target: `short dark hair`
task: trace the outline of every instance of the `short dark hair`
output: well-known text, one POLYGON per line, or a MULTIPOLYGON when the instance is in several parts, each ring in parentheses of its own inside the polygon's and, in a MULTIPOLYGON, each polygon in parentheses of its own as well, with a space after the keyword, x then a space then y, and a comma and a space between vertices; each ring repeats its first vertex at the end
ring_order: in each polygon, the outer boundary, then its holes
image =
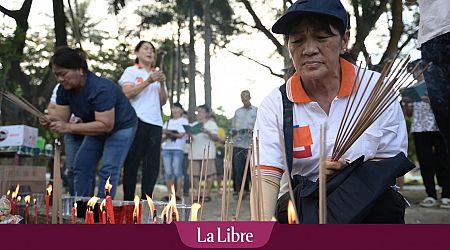
MULTIPOLYGON (((155 54, 155 58, 156 56, 156 49, 154 45, 150 42, 145 40, 141 40, 135 47, 134 52, 135 52, 139 51, 141 47, 142 47, 144 43, 147 43, 151 45, 155 54)), ((136 64, 139 63, 139 60, 136 56, 135 61, 136 64)), ((155 62, 156 64, 156 59, 155 62)), ((153 64, 152 66, 154 66, 153 64)))
POLYGON ((49 65, 50 69, 53 65, 57 65, 64 68, 69 69, 81 69, 85 72, 89 71, 86 59, 86 53, 82 49, 78 48, 71 48, 66 46, 62 46, 57 48, 53 56, 50 58, 49 65))
POLYGON ((172 106, 180 108, 182 110, 184 110, 182 105, 178 102, 176 102, 172 104, 172 106))
POLYGON ((200 105, 196 108, 199 109, 197 108, 202 108, 206 113, 210 114, 211 112, 211 110, 209 106, 205 104, 201 105, 200 105))

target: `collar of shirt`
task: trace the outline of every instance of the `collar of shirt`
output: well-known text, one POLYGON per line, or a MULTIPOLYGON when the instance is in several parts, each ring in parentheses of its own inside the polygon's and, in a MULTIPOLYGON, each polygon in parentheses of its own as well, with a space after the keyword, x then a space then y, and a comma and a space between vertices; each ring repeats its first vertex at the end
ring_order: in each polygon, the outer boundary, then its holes
MULTIPOLYGON (((356 70, 353 64, 341 58, 340 60, 341 70, 341 85, 338 93, 338 97, 342 97, 349 96, 356 78, 356 70)), ((304 89, 301 81, 301 77, 296 71, 293 76, 288 80, 286 88, 287 94, 289 100, 295 103, 307 103, 312 101, 304 89)))

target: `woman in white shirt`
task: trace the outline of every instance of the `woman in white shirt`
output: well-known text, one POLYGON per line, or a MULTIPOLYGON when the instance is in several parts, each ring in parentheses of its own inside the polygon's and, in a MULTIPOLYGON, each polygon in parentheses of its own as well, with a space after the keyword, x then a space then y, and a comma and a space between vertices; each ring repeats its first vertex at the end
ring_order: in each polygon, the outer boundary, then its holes
POLYGON ((141 161, 143 161, 141 192, 141 197, 145 200, 145 194, 152 195, 155 184, 159 174, 162 131, 163 120, 162 122, 161 107, 167 102, 167 90, 164 83, 165 77, 163 72, 155 69, 156 59, 156 50, 152 43, 145 41, 140 41, 135 48, 136 59, 134 65, 127 68, 119 80, 122 90, 129 99, 131 104, 135 110, 138 117, 138 127, 135 138, 124 165, 123 187, 124 191, 124 200, 133 200, 134 198, 138 169, 141 161))
MULTIPOLYGON (((186 142, 185 131, 183 125, 188 125, 188 120, 182 116, 183 112, 183 107, 179 102, 173 104, 171 108, 172 116, 163 126, 163 132, 162 155, 164 167, 166 185, 170 194, 171 186, 176 184, 175 188, 177 199, 181 198, 184 181, 183 165, 184 155, 184 146, 186 142)), ((166 198, 169 199, 168 195, 166 198)))

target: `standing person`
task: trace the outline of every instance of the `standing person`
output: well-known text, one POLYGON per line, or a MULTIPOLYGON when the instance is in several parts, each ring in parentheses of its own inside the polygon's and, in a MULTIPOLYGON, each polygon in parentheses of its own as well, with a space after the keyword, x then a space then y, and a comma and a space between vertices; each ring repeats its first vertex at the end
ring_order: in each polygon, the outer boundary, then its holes
MULTIPOLYGON (((162 144, 162 155, 164 167, 166 185, 170 195, 171 186, 175 184, 176 198, 178 201, 183 194, 184 173, 183 169, 184 157, 184 147, 186 142, 185 131, 183 125, 188 125, 188 120, 182 116, 183 112, 183 108, 181 104, 177 102, 172 105, 171 112, 172 116, 163 126, 164 140, 162 144)), ((169 196, 165 197, 168 202, 169 196)))
MULTIPOLYGON (((253 106, 250 101, 251 99, 250 93, 247 89, 241 92, 241 99, 243 106, 236 110, 232 122, 232 131, 234 145, 233 154, 233 165, 232 174, 234 195, 238 194, 242 185, 248 148, 252 139, 253 129, 256 120, 257 112, 257 107, 253 106)), ((244 188, 245 193, 249 191, 250 172, 250 168, 249 167, 244 188)))
POLYGON ((63 134, 67 133, 85 135, 74 161, 74 185, 75 193, 80 196, 87 196, 93 193, 91 184, 94 177, 93 171, 96 167, 99 160, 102 159, 102 165, 99 171, 98 196, 105 197, 104 188, 106 181, 109 177, 112 185, 111 196, 114 197, 119 181, 120 171, 135 134, 137 121, 136 113, 123 93, 114 83, 105 78, 99 77, 88 70, 85 54, 82 50, 65 47, 58 48, 51 58, 49 64, 57 80, 60 84, 57 92, 56 105, 53 115, 49 116, 50 122, 40 121, 43 125, 49 127, 54 131, 63 134), (83 123, 70 123, 71 113, 81 119, 83 123))
POLYGON ((147 41, 140 41, 136 46, 134 50, 136 56, 135 65, 126 68, 123 74, 119 80, 119 83, 122 87, 123 91, 130 101, 137 114, 139 120, 136 135, 125 162, 123 180, 124 200, 134 200, 138 169, 141 161, 143 161, 141 191, 141 196, 144 200, 146 194, 151 196, 158 177, 160 164, 160 157, 163 121, 162 120, 161 107, 167 102, 167 89, 164 83, 165 79, 164 73, 155 69, 156 59, 156 50, 152 43, 147 41))
MULTIPOLYGON (((411 132, 413 136, 421 173, 427 197, 419 204, 424 207, 433 207, 438 205, 437 194, 435 187, 435 174, 438 178, 438 183, 442 186, 441 205, 442 208, 450 208, 449 200, 450 196, 450 176, 444 141, 440 133, 431 109, 429 97, 425 94, 420 101, 410 102, 410 98, 404 97, 402 103, 406 116, 412 116, 411 132)), ((420 64, 420 59, 409 63, 408 69, 418 81, 417 85, 421 84, 425 84, 420 66, 412 72, 416 64, 420 64)))
MULTIPOLYGON (((80 146, 83 140, 83 135, 79 135, 67 133, 68 134, 64 134, 64 147, 66 158, 65 162, 67 170, 67 184, 70 195, 73 196, 77 195, 74 188, 74 175, 73 171, 74 167, 74 160, 80 146)), ((56 107, 57 91, 60 85, 58 82, 53 91, 47 110, 49 115, 53 116, 56 107)), ((75 116, 72 114, 70 118, 70 123, 78 123, 82 122, 80 118, 75 116)), ((95 187, 95 180, 94 185, 95 187)))
MULTIPOLYGON (((272 28, 273 33, 285 35, 285 43, 292 59, 296 72, 285 84, 271 92, 263 101, 258 109, 255 130, 259 129, 260 151, 260 163, 258 167, 262 172, 263 220, 270 220, 275 213, 277 198, 280 188, 280 179, 284 171, 289 170, 290 177, 298 181, 293 183, 296 194, 295 200, 301 223, 307 216, 314 217, 318 210, 308 210, 304 207, 300 208, 298 202, 302 202, 302 185, 300 180, 314 182, 318 179, 320 159, 320 125, 326 123, 326 157, 331 156, 336 136, 358 71, 356 66, 341 58, 349 41, 349 33, 346 29, 349 20, 345 9, 339 0, 306 1, 298 0, 288 8, 285 14, 276 21, 272 28), (290 112, 286 111, 288 106, 292 108, 290 112), (291 138, 286 137, 291 130, 291 138), (286 158, 289 166, 284 166, 286 158)), ((341 159, 335 161, 325 160, 325 173, 329 176, 343 168, 346 163, 345 159, 352 161, 365 155, 364 163, 372 166, 377 164, 370 160, 376 159, 393 169, 393 175, 401 175, 413 165, 406 159, 407 145, 407 129, 399 102, 393 102, 369 128, 358 138, 341 159), (393 158, 399 166, 391 163, 393 158)), ((367 191, 372 189, 363 185, 374 184, 379 192, 367 194, 357 187, 349 188, 347 194, 339 197, 343 203, 357 201, 358 209, 349 214, 347 210, 344 218, 360 218, 352 223, 404 223, 405 204, 402 196, 390 186, 395 184, 395 177, 386 177, 384 171, 374 171, 375 176, 363 177, 368 178, 383 175, 387 182, 373 183, 359 183, 367 191)), ((366 100, 380 74, 367 71, 361 84, 370 84, 368 90, 364 95, 366 100)), ((277 217, 286 216, 287 203, 289 196, 285 188, 278 202, 277 217)), ((360 173, 359 168, 351 173, 360 173)), ((255 220, 255 212, 251 216, 255 220)))
POLYGON ((428 69, 424 71, 424 76, 432 109, 438 126, 440 131, 443 136, 447 151, 448 162, 450 162, 450 5, 448 0, 406 0, 407 4, 419 3, 420 16, 420 20, 418 36, 418 47, 420 47, 423 65, 429 64, 428 69))
MULTIPOLYGON (((201 122, 202 126, 201 132, 188 134, 192 137, 192 155, 189 155, 189 160, 193 159, 192 169, 189 169, 189 177, 192 170, 194 193, 194 200, 196 200, 200 179, 200 175, 202 164, 202 160, 205 159, 203 169, 205 172, 207 167, 207 173, 206 185, 204 201, 207 202, 211 201, 210 193, 212 185, 213 178, 216 174, 215 157, 216 159, 216 151, 214 143, 217 140, 218 126, 213 120, 209 119, 212 110, 206 105, 201 105, 197 107, 197 121, 192 124, 192 126, 198 125, 201 122), (209 144, 209 153, 207 150, 204 156, 205 148, 207 149, 209 144), (208 163, 206 165, 206 158, 208 159, 208 163)), ((203 171, 202 176, 203 181, 205 174, 203 171)), ((203 193, 199 194, 203 196, 203 193)))

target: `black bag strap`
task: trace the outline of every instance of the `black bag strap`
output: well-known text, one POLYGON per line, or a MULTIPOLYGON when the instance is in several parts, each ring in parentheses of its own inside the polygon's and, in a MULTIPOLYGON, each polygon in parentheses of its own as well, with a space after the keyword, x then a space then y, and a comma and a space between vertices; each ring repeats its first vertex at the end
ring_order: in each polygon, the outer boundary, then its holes
POLYGON ((286 83, 279 87, 279 91, 280 91, 282 96, 283 110, 283 129, 285 146, 286 158, 288 166, 289 176, 291 176, 292 169, 293 165, 293 150, 292 152, 293 146, 293 103, 288 99, 286 91, 286 83))

